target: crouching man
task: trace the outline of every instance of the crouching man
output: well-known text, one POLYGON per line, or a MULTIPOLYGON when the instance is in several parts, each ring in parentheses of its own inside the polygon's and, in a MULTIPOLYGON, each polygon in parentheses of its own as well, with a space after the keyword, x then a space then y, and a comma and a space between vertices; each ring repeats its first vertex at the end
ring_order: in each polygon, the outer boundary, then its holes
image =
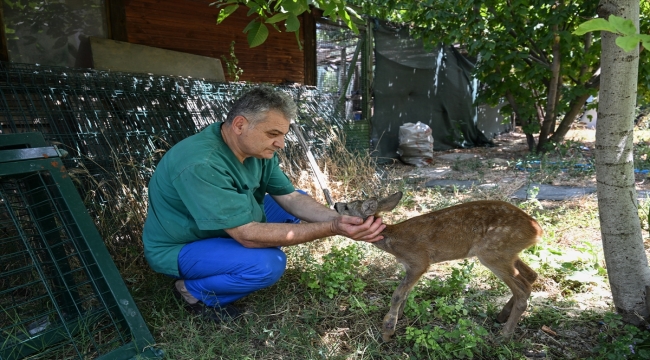
POLYGON ((385 227, 380 218, 369 217, 365 222, 359 218, 340 215, 295 189, 279 167, 277 151, 285 147, 284 139, 297 112, 296 105, 288 95, 267 87, 259 87, 251 90, 235 101, 224 123, 215 123, 176 144, 161 159, 150 181, 148 213, 143 232, 143 240, 146 259, 154 271, 176 278, 172 290, 189 311, 215 322, 239 317, 242 312, 231 304, 248 294, 276 283, 284 272, 287 258, 281 247, 299 244, 334 235, 342 235, 355 240, 374 242, 383 238, 379 235, 385 227))

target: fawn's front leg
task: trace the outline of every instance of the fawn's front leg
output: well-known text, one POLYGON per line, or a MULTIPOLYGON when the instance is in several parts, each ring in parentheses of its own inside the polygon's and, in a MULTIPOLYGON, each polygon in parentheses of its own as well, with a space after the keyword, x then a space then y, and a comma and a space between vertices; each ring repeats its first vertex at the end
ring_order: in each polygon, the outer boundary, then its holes
POLYGON ((410 265, 404 264, 406 271, 406 275, 392 295, 390 311, 385 316, 383 322, 382 335, 383 341, 388 342, 394 334, 397 322, 404 309, 404 305, 410 291, 420 278, 427 270, 429 265, 428 258, 424 258, 425 262, 410 265))

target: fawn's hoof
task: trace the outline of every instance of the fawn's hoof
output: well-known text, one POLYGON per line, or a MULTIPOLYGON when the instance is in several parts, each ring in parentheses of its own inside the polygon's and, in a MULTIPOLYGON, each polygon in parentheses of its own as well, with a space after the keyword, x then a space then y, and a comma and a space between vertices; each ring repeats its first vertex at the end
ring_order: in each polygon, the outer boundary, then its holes
POLYGON ((384 342, 389 342, 395 332, 396 322, 397 322, 395 318, 389 318, 385 320, 384 321, 383 325, 382 338, 384 342))
POLYGON ((501 338, 505 340, 508 340, 512 338, 514 334, 515 330, 513 326, 513 328, 509 328, 506 326, 500 331, 499 336, 501 338))
POLYGON ((505 312, 507 311, 503 310, 497 315, 496 319, 497 323, 501 324, 506 323, 509 318, 510 314, 510 312, 505 312))
POLYGON ((384 342, 389 342, 395 333, 395 322, 385 322, 383 331, 381 333, 381 337, 384 342))
POLYGON ((394 333, 394 331, 389 331, 391 332, 386 332, 382 333, 382 338, 383 342, 388 342, 392 341, 392 336, 394 333))

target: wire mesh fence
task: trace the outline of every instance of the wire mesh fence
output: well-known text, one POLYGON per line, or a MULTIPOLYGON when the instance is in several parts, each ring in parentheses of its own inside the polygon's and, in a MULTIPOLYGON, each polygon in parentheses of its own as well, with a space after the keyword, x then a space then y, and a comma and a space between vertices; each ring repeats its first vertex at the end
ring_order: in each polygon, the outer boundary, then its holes
POLYGON ((348 28, 327 23, 319 22, 317 25, 317 71, 318 77, 317 81, 318 87, 321 91, 340 96, 343 92, 346 97, 346 117, 350 118, 354 113, 353 111, 360 111, 360 104, 358 101, 361 87, 360 76, 360 63, 359 56, 353 64, 355 50, 361 41, 361 35, 355 33, 348 28), (351 77, 348 85, 348 73, 350 72, 351 77), (357 109, 353 109, 356 105, 357 109))
POLYGON ((346 145, 352 151, 364 151, 369 149, 369 130, 370 124, 369 119, 362 119, 362 96, 365 83, 362 79, 363 74, 361 57, 365 55, 361 52, 362 34, 356 34, 347 27, 321 21, 317 25, 317 85, 320 91, 327 93, 341 101, 339 105, 340 116, 348 120, 345 127, 346 145))
MULTIPOLYGON (((239 83, 217 83, 188 78, 116 73, 86 69, 75 69, 11 63, 0 63, 0 134, 41 132, 46 141, 68 152, 64 163, 91 213, 97 219, 101 218, 100 232, 107 237, 106 241, 139 241, 142 222, 146 213, 146 186, 157 162, 172 145, 213 123, 224 120, 232 102, 245 91, 255 85, 239 83)), ((292 95, 299 108, 298 122, 317 159, 324 154, 332 139, 350 125, 335 112, 336 96, 320 91, 316 87, 296 86, 283 86, 277 88, 292 95)), ((295 179, 301 171, 308 168, 304 151, 293 134, 288 134, 282 158, 284 171, 295 179)))
MULTIPOLYGON (((99 71, 0 63, 0 133, 39 131, 43 133, 47 140, 63 145, 70 153, 69 161, 83 157, 101 167, 110 167, 113 155, 123 156, 146 157, 170 146, 210 124, 225 119, 230 104, 243 92, 254 85, 237 83, 217 83, 185 78, 112 73, 99 71)), ((293 96, 300 108, 298 121, 303 127, 312 131, 319 131, 319 124, 324 123, 336 125, 341 123, 333 112, 334 101, 333 96, 310 87, 280 87, 293 96)))

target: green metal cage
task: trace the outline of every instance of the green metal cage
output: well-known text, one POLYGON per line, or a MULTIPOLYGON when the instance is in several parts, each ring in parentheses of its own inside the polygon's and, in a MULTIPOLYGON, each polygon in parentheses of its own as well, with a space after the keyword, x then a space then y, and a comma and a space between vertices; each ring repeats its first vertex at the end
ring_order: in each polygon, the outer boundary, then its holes
POLYGON ((56 148, 48 146, 40 133, 0 135, 0 360, 17 359, 26 357, 42 359, 106 359, 161 358, 162 351, 154 346, 154 341, 108 252, 65 168, 56 148))

